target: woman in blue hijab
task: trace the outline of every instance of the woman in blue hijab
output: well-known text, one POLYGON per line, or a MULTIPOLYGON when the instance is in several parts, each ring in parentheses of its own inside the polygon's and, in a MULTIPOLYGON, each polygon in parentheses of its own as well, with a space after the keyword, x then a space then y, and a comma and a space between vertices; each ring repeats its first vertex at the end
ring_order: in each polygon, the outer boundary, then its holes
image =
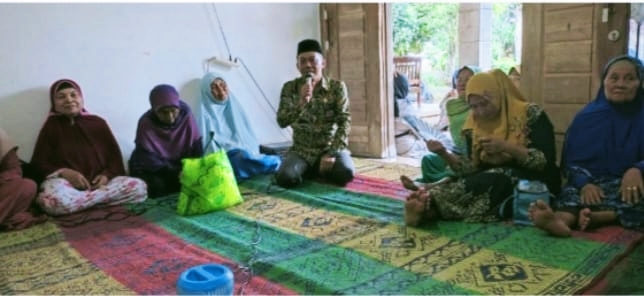
POLYGON ((201 80, 201 91, 199 125, 203 139, 204 151, 206 155, 220 149, 226 150, 237 180, 240 181, 259 174, 268 174, 276 172, 282 162, 279 156, 260 154, 258 141, 255 134, 251 128, 250 123, 241 105, 229 88, 223 76, 218 73, 207 73, 201 80))
POLYGON ((582 231, 589 227, 618 223, 627 228, 636 228, 644 225, 644 206, 642 202, 644 191, 642 176, 644 169, 644 91, 641 86, 644 75, 644 65, 637 59, 627 56, 620 56, 611 60, 606 66, 602 74, 601 86, 595 99, 578 113, 568 129, 563 148, 561 165, 567 181, 559 197, 554 204, 558 212, 553 212, 548 205, 540 201, 530 207, 531 217, 537 226, 556 236, 570 236, 572 228, 576 227, 582 231))

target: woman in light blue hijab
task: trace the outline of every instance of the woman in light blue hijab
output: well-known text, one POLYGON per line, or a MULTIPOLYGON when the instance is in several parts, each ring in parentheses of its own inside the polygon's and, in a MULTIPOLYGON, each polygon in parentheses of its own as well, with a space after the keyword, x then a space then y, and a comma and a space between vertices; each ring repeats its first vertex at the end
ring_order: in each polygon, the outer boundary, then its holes
POLYGON ((204 154, 208 154, 223 148, 226 151, 238 181, 244 180, 259 174, 268 174, 276 172, 282 162, 279 156, 259 154, 259 144, 242 107, 227 85, 226 80, 221 74, 212 72, 206 74, 201 81, 201 92, 199 122, 200 130, 203 136, 204 154))

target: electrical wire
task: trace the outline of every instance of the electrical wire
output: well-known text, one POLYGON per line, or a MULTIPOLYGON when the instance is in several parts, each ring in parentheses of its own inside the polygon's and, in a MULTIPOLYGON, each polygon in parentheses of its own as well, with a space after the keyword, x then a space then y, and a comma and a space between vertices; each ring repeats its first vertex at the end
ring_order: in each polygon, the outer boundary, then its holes
MULTIPOLYGON (((265 101, 275 114, 277 113, 277 109, 271 102, 268 98, 259 84, 256 80, 247 66, 241 58, 237 56, 233 61, 232 55, 229 48, 225 33, 218 14, 215 3, 211 3, 219 29, 228 53, 228 57, 229 61, 234 62, 240 62, 251 79, 257 88, 260 92, 265 101)), ((286 129, 280 128, 280 133, 289 140, 293 134, 286 132, 286 129)))
MULTIPOLYGON (((276 115, 277 111, 277 110, 270 101, 267 97, 262 89, 244 62, 240 57, 236 57, 234 61, 236 62, 239 61, 244 68, 246 72, 260 92, 265 101, 273 111, 276 115)), ((291 134, 286 134, 284 129, 281 128, 280 131, 282 134, 288 138, 290 138, 291 134)))
POLYGON ((228 54, 229 60, 230 61, 232 61, 232 57, 230 49, 222 26, 220 20, 216 7, 215 3, 211 3, 213 8, 218 25, 219 28, 228 54))
POLYGON ((240 57, 236 57, 235 60, 240 62, 255 85, 259 90, 263 97, 266 101, 267 103, 275 113, 277 112, 276 108, 272 105, 263 91, 250 71, 247 66, 240 57))

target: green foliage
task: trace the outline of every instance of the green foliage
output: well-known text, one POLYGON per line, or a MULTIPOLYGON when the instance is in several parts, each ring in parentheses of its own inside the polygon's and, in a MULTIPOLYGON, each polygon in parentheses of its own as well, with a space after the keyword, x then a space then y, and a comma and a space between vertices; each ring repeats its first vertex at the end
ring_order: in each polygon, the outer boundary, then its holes
POLYGON ((397 56, 412 55, 420 55, 427 59, 423 66, 423 73, 421 73, 425 83, 429 85, 444 84, 445 69, 451 69, 457 61, 456 46, 458 7, 459 3, 393 3, 392 11, 393 15, 393 31, 394 51, 397 56))
MULTIPOLYGON (((424 57, 422 76, 425 83, 431 89, 451 84, 452 71, 459 67, 457 46, 458 38, 458 23, 459 3, 397 3, 392 4, 393 35, 394 51, 396 56, 415 55, 424 57)), ((493 3, 492 34, 492 67, 500 68, 507 72, 509 68, 516 65, 515 42, 515 30, 518 17, 521 12, 521 3, 493 3)))
POLYGON ((422 22, 419 17, 420 11, 416 8, 417 4, 395 3, 392 8, 392 12, 394 25, 393 35, 394 47, 394 51, 396 55, 403 56, 412 53, 420 53, 422 49, 423 44, 429 40, 429 36, 433 33, 428 30, 428 26, 426 22, 422 22))
POLYGON ((493 6, 492 33, 492 68, 500 68, 507 72, 511 67, 517 64, 516 59, 515 46, 515 32, 516 24, 518 20, 518 16, 521 12, 521 3, 494 3, 493 6))
POLYGON ((420 54, 423 50, 427 42, 437 43, 455 46, 455 41, 453 37, 457 32, 457 22, 455 21, 458 14, 458 3, 441 4, 437 3, 394 3, 392 8, 394 25, 393 35, 394 45, 394 50, 397 55, 420 54))
POLYGON ((516 62, 514 58, 508 57, 501 57, 493 61, 492 68, 497 68, 503 70, 507 74, 511 67, 517 66, 518 63, 516 62))

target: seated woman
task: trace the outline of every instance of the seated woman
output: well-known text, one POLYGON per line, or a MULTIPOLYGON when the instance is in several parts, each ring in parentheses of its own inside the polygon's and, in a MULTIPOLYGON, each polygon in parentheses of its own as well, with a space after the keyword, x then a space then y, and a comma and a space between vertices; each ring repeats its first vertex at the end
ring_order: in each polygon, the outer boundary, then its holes
POLYGON ((553 126, 543 109, 536 104, 528 103, 502 70, 493 70, 489 72, 474 75, 467 84, 466 89, 467 101, 471 109, 463 127, 463 134, 465 141, 466 153, 459 158, 449 153, 440 144, 428 143, 430 149, 445 159, 458 176, 454 181, 427 189, 423 188, 413 192, 407 199, 405 207, 405 223, 412 226, 435 219, 462 220, 466 222, 486 222, 499 220, 499 206, 512 192, 519 179, 538 180, 544 182, 551 192, 558 192, 560 184, 559 171, 555 163, 556 159, 553 126))
POLYGON ((149 98, 151 109, 144 113, 139 120, 137 130, 135 142, 136 146, 129 161, 129 168, 131 176, 143 179, 147 185, 149 197, 153 198, 179 192, 181 188, 179 177, 182 167, 181 159, 186 158, 201 157, 203 153, 202 141, 198 126, 189 106, 181 100, 175 88, 169 85, 162 84, 155 87, 151 90, 149 98))
MULTIPOLYGON (((465 97, 465 87, 470 78, 475 74, 481 72, 478 67, 469 65, 463 67, 456 71, 452 81, 453 88, 457 92, 449 92, 444 101, 445 108, 445 113, 448 123, 448 127, 454 146, 453 150, 449 152, 457 155, 461 154, 464 149, 464 143, 461 134, 462 127, 469 113, 469 106, 465 97)), ((414 182, 407 176, 401 176, 401 180, 406 188, 410 190, 418 190, 419 187, 430 187, 447 182, 454 174, 449 168, 444 159, 434 152, 430 151, 421 159, 421 168, 422 176, 414 182)), ((436 146, 437 143, 427 143, 426 146, 436 146)))
POLYGON ((410 90, 409 79, 402 73, 395 71, 394 74, 394 112, 395 118, 403 117, 408 116, 419 116, 419 111, 417 103, 417 98, 414 94, 410 94, 410 90))
POLYGON ((143 202, 147 196, 146 184, 142 180, 126 176, 121 151, 108 125, 101 117, 90 114, 84 109, 84 100, 80 87, 73 80, 63 79, 55 82, 50 89, 50 113, 39 133, 31 161, 34 167, 45 180, 41 185, 41 191, 36 201, 49 215, 60 215, 72 213, 96 206, 143 202))
POLYGON ((420 158, 429 152, 423 140, 406 120, 401 117, 405 116, 415 116, 414 104, 408 104, 407 99, 409 92, 409 81, 403 74, 396 71, 394 74, 394 129, 397 155, 412 158, 420 158))
POLYGON ((557 211, 553 213, 549 205, 539 201, 529 208, 529 215, 536 226, 555 236, 566 237, 571 235, 571 229, 576 228, 582 230, 607 224, 618 223, 627 228, 634 228, 644 226, 644 204, 641 199, 644 192, 642 177, 644 169, 644 92, 642 88, 644 66, 640 60, 627 56, 620 56, 608 62, 602 74, 601 86, 595 99, 591 102, 576 115, 568 129, 564 143, 561 166, 567 181, 560 196, 552 203, 557 211))
POLYGON ((452 75, 451 83, 452 87, 445 96, 440 102, 439 105, 440 113, 439 118, 435 126, 441 130, 447 130, 449 125, 447 114, 446 105, 447 101, 453 99, 458 98, 458 92, 457 88, 458 78, 458 74, 461 72, 462 68, 454 71, 452 75))
POLYGON ((13 144, 4 130, 0 128, 0 231, 5 230, 16 230, 23 229, 38 223, 46 221, 46 216, 35 217, 32 212, 32 204, 36 197, 37 191, 37 186, 35 182, 31 180, 23 178, 20 161, 17 155, 18 147, 13 144))
POLYGON ((274 155, 264 155, 259 152, 259 144, 248 119, 241 105, 229 89, 223 76, 217 73, 207 73, 201 81, 200 130, 206 140, 203 142, 205 153, 209 154, 221 148, 226 150, 237 180, 240 181, 259 174, 266 174, 275 173, 281 164, 281 157, 274 155))
POLYGON ((517 66, 510 68, 508 72, 508 75, 511 80, 517 88, 520 88, 521 68, 520 67, 522 66, 518 65, 517 66))
POLYGON ((394 117, 399 119, 400 113, 400 107, 397 100, 402 100, 406 99, 409 93, 409 82, 407 78, 401 73, 395 70, 394 75, 394 97, 393 95, 394 101, 394 117))

